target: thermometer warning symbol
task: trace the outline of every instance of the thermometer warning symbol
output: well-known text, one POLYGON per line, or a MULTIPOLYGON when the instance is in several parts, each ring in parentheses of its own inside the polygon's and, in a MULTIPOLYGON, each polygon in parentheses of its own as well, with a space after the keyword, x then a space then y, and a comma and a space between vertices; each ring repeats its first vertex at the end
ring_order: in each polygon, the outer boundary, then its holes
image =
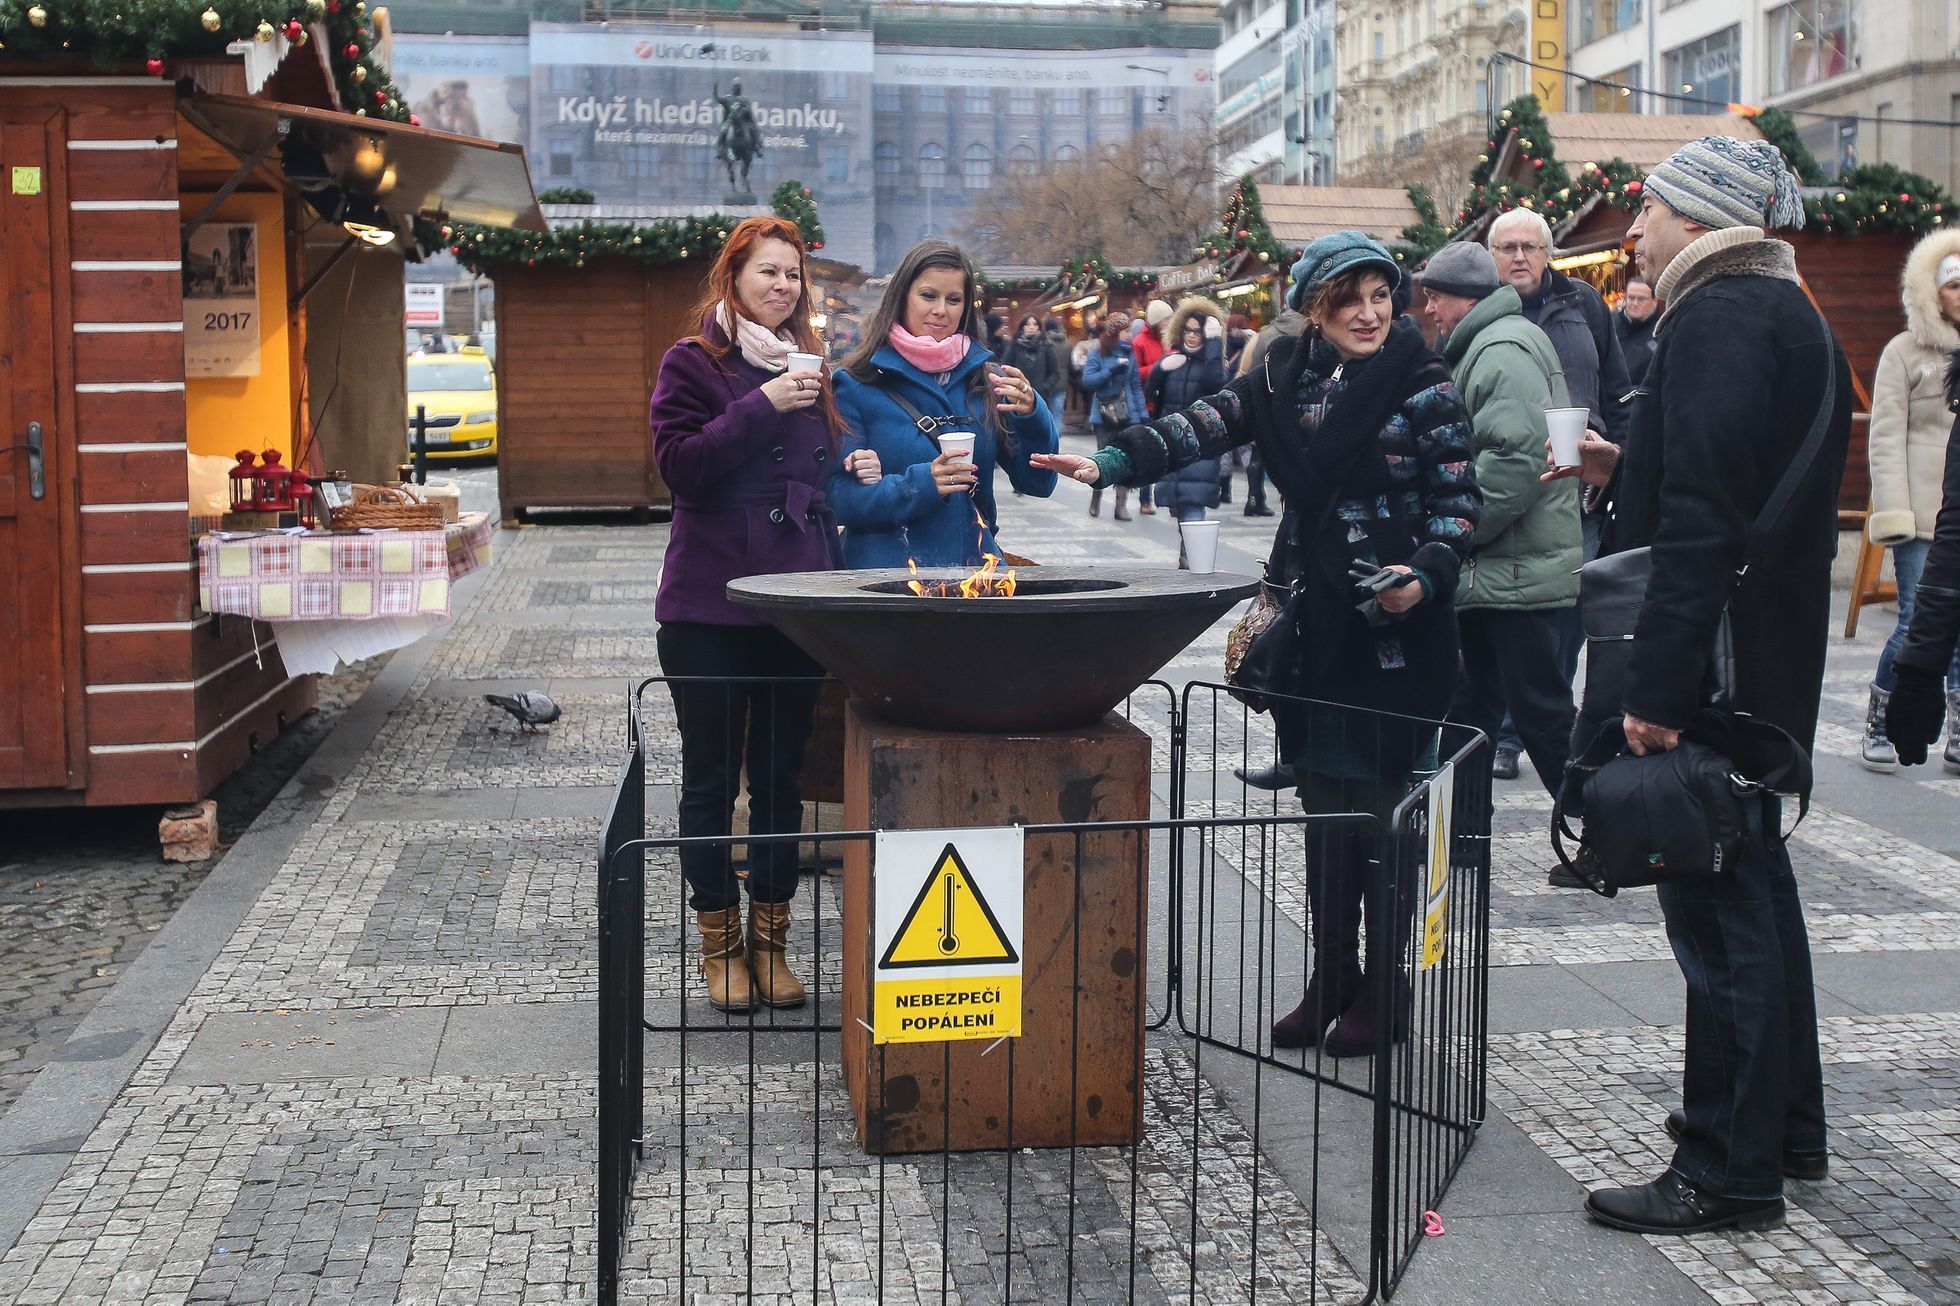
MULTIPOLYGON (((954 845, 947 844, 923 882, 880 962, 880 968, 975 965, 1018 962, 1019 956, 954 845)), ((879 867, 879 874, 901 873, 898 868, 879 867)))

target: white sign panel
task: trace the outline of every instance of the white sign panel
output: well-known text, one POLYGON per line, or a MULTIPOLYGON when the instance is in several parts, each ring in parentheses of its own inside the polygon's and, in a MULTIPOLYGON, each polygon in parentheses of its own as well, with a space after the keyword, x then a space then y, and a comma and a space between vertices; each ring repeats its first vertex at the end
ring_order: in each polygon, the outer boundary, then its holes
POLYGON ((181 257, 185 324, 185 376, 238 378, 258 376, 260 369, 261 325, 259 312, 257 227, 252 224, 207 223, 185 240, 181 257))
POLYGON ((874 915, 873 1029, 875 1043, 995 1039, 1021 1034, 1023 931, 1023 830, 1019 827, 877 832, 874 848, 874 915))
POLYGON ((444 324, 444 286, 437 283, 410 283, 405 286, 405 325, 409 327, 440 329, 444 324))

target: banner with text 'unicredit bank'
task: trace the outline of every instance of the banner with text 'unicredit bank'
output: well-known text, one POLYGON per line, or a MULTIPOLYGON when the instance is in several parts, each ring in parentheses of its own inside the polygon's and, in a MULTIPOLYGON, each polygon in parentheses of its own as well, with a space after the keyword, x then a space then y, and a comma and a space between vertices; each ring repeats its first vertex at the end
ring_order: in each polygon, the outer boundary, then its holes
POLYGON ((813 190, 829 240, 825 255, 870 265, 873 194, 871 122, 872 39, 868 32, 777 32, 764 36, 734 26, 616 23, 604 25, 533 23, 530 32, 530 102, 528 151, 538 187, 581 186, 606 202, 734 207, 750 194, 763 205, 779 182, 794 178, 813 190), (754 114, 762 143, 743 188, 739 163, 733 181, 716 152, 721 97, 733 96, 737 81, 754 114))

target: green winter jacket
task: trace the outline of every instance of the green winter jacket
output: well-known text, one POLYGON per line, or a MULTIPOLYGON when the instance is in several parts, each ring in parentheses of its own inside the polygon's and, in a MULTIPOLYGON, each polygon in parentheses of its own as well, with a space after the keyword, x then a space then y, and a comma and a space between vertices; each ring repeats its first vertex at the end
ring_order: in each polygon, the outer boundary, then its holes
POLYGON ((1471 556, 1455 601, 1459 611, 1482 608, 1545 609, 1569 606, 1577 602, 1581 549, 1580 494, 1576 480, 1542 483, 1548 435, 1543 409, 1568 405, 1568 394, 1560 364, 1548 336, 1524 317, 1517 291, 1506 285, 1483 300, 1450 333, 1443 353, 1472 421, 1476 452, 1474 472, 1485 506, 1471 538, 1471 556))

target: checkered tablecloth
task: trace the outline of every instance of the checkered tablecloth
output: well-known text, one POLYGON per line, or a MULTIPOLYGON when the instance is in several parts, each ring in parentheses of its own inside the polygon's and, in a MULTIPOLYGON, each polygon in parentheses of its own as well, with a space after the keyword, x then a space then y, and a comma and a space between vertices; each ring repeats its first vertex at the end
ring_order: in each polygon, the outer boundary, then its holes
POLYGON ((491 525, 486 514, 469 514, 443 531, 393 531, 370 534, 350 533, 265 534, 227 540, 208 534, 198 540, 200 602, 206 612, 234 614, 272 622, 362 620, 383 618, 450 615, 451 582, 491 561, 491 525))

